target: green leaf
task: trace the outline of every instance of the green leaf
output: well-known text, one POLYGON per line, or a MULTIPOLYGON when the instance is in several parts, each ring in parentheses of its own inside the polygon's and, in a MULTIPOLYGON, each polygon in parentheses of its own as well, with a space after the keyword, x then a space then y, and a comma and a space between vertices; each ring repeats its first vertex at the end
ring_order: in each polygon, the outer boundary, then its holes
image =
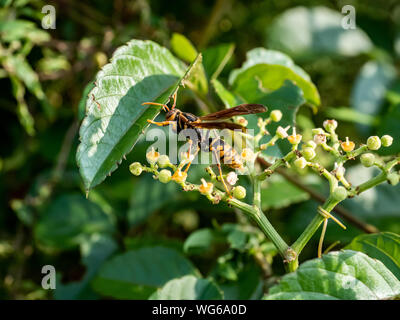
POLYGON ((288 10, 276 17, 269 29, 267 43, 268 47, 286 52, 291 56, 297 59, 302 58, 312 59, 324 55, 349 57, 358 55, 371 50, 372 44, 368 36, 359 27, 355 29, 347 29, 343 28, 342 23, 344 16, 337 11, 321 6, 311 8, 297 7, 288 10))
POLYGON ((131 195, 130 202, 130 206, 127 215, 128 221, 130 226, 136 226, 144 221, 154 212, 162 208, 169 202, 176 201, 177 197, 179 197, 179 193, 178 186, 174 183, 163 184, 153 179, 151 175, 147 175, 140 178, 140 182, 134 189, 131 195))
POLYGON ((393 65, 386 63, 374 61, 370 61, 362 66, 352 90, 351 97, 351 104, 353 108, 361 113, 369 115, 375 115, 379 112, 384 100, 386 92, 396 76, 396 70, 393 65))
POLYGON ((366 300, 387 299, 392 298, 400 294, 400 282, 385 266, 382 262, 371 258, 360 252, 347 250, 340 252, 332 252, 317 259, 314 259, 301 264, 297 271, 286 275, 282 278, 279 284, 271 288, 268 295, 263 298, 273 300, 297 299, 295 300, 325 300, 330 299, 359 300, 366 300))
POLYGON ((294 64, 293 60, 288 56, 278 51, 268 50, 264 48, 257 48, 247 52, 247 59, 240 69, 236 69, 232 71, 229 78, 229 82, 235 92, 246 100, 250 97, 254 97, 254 92, 258 91, 260 95, 273 91, 281 87, 286 80, 291 80, 302 89, 306 100, 317 107, 320 103, 320 97, 317 89, 306 72, 298 66, 294 64), (249 93, 249 88, 252 88, 249 93))
MULTIPOLYGON (((394 221, 398 221, 400 216, 400 210, 399 212, 400 202, 399 194, 400 192, 400 184, 393 186, 387 183, 383 183, 368 190, 351 199, 346 199, 342 204, 351 211, 354 215, 375 225, 379 228, 390 231, 394 231, 389 226, 383 226, 380 221, 391 217, 394 221)), ((381 172, 375 168, 366 168, 359 164, 348 169, 346 177, 351 184, 357 185, 367 181, 381 172)))
POLYGON ((3 42, 11 42, 17 40, 29 39, 29 41, 33 42, 38 44, 50 40, 50 36, 47 32, 36 27, 35 23, 27 20, 22 20, 17 19, 5 21, 7 20, 0 21, 0 36, 3 42))
POLYGON ((208 78, 212 80, 217 79, 219 75, 222 71, 225 66, 228 62, 234 52, 235 46, 232 42, 228 44, 222 44, 205 49, 202 53, 203 57, 203 62, 204 68, 208 78))
MULTIPOLYGON (((268 112, 261 115, 264 117, 268 116, 272 110, 280 110, 282 113, 282 119, 277 123, 273 122, 267 127, 273 136, 279 125, 284 128, 288 126, 294 126, 298 109, 305 102, 302 90, 292 82, 288 80, 286 80, 282 87, 272 92, 259 97, 259 99, 253 102, 264 104, 264 105, 268 106, 268 112)), ((287 140, 280 140, 276 144, 263 152, 264 155, 282 157, 290 151, 291 146, 287 140)), ((251 129, 256 127, 257 116, 252 115, 247 118, 249 119, 253 119, 251 129)))
POLYGON ((10 75, 10 79, 12 84, 12 91, 14 96, 17 101, 17 110, 16 110, 20 123, 27 133, 28 135, 33 136, 35 133, 34 123, 34 119, 29 111, 29 110, 24 98, 25 92, 25 88, 20 80, 14 75, 10 75))
POLYGON ((162 288, 158 290, 150 296, 149 300, 219 300, 223 299, 223 294, 222 292, 215 283, 208 279, 200 279, 190 275, 183 277, 178 279, 174 279, 166 283, 162 288))
POLYGON ((378 120, 375 116, 369 115, 353 109, 345 107, 325 107, 324 110, 326 115, 331 118, 338 120, 346 121, 369 126, 374 126, 378 124, 378 120))
POLYGON ((104 261, 114 253, 118 247, 115 241, 107 235, 94 234, 87 242, 82 243, 81 248, 82 263, 86 266, 86 271, 82 280, 75 282, 65 284, 61 282, 58 276, 56 287, 54 294, 54 298, 58 300, 87 299, 93 299, 98 297, 92 290, 90 286, 90 282, 104 261))
POLYGON ((379 152, 382 155, 389 155, 398 154, 400 151, 400 143, 398 143, 400 140, 400 125, 399 127, 400 119, 400 102, 399 104, 392 106, 389 110, 383 117, 381 121, 377 132, 379 136, 382 136, 388 134, 392 136, 395 142, 389 147, 382 148, 379 152))
POLYGON ((358 236, 348 245, 344 248, 349 250, 360 251, 366 254, 370 257, 379 260, 400 280, 400 236, 394 233, 388 232, 381 232, 383 233, 371 234, 367 234, 358 236))
POLYGON ((35 227, 34 231, 36 239, 42 244, 57 249, 68 249, 87 241, 89 236, 96 233, 110 233, 114 231, 114 222, 113 218, 107 215, 101 210, 99 206, 87 200, 81 194, 64 194, 55 199, 49 206, 45 212, 39 217, 39 221, 35 227))
POLYGON ((208 84, 204 69, 202 62, 202 54, 200 53, 192 64, 190 69, 188 71, 182 82, 183 85, 188 87, 192 90, 197 93, 204 98, 208 92, 208 84))
POLYGON ((253 262, 248 264, 239 272, 235 281, 227 281, 219 285, 224 293, 224 299, 229 300, 246 300, 261 299, 263 292, 263 287, 262 274, 259 266, 253 262))
POLYGON ((199 229, 194 232, 185 240, 183 248, 185 253, 194 254, 202 254, 208 251, 212 246, 214 244, 223 240, 221 236, 214 230, 208 228, 204 229, 199 229))
POLYGON ((194 61, 196 58, 197 54, 198 54, 196 49, 193 45, 190 40, 185 37, 184 35, 177 33, 173 33, 171 40, 171 48, 174 54, 179 58, 185 61, 190 63, 194 61))
POLYGON ((78 117, 80 121, 84 119, 85 115, 86 102, 90 92, 95 86, 93 82, 89 82, 85 87, 83 91, 82 96, 79 102, 78 107, 78 117))
POLYGON ((221 82, 216 79, 212 79, 211 82, 217 94, 224 104, 226 109, 227 108, 231 108, 240 104, 243 102, 240 98, 236 96, 225 88, 221 82))
POLYGON ((178 252, 170 248, 158 247, 144 247, 140 249, 131 251, 116 256, 103 265, 93 283, 93 288, 102 295, 122 299, 146 299, 158 288, 162 286, 170 280, 187 275, 193 275, 198 276, 198 272, 192 264, 178 252))
POLYGON ((131 150, 142 132, 148 126, 147 119, 154 119, 159 112, 159 108, 141 106, 143 102, 154 101, 162 103, 167 103, 169 97, 176 89, 184 72, 182 65, 168 50, 151 41, 131 40, 128 44, 117 49, 110 63, 104 66, 102 70, 96 76, 96 87, 90 92, 86 105, 86 116, 82 123, 80 130, 80 144, 77 151, 77 160, 86 189, 90 189, 103 181, 107 175, 117 168, 118 163, 122 161, 123 156, 131 150))
POLYGON ((45 112, 48 117, 54 117, 54 111, 53 107, 49 104, 43 90, 37 74, 32 68, 26 59, 23 55, 8 55, 4 61, 4 63, 7 67, 8 72, 13 75, 23 82, 27 89, 40 101, 43 108, 45 112))
POLYGON ((270 209, 278 209, 286 207, 292 204, 304 201, 309 199, 309 194, 302 190, 297 187, 289 182, 281 176, 277 175, 272 175, 267 181, 267 186, 264 188, 262 188, 262 208, 264 211, 270 209))

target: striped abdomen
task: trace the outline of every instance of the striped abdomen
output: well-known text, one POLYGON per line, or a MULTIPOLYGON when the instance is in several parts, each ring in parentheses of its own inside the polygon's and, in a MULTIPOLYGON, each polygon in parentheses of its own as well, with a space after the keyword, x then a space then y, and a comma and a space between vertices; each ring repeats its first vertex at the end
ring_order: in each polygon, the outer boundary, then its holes
POLYGON ((222 139, 218 138, 214 138, 210 144, 209 150, 212 152, 215 150, 216 153, 220 160, 221 164, 225 164, 225 165, 234 169, 239 169, 243 167, 243 164, 238 154, 235 149, 232 148, 229 144, 225 143, 222 139))

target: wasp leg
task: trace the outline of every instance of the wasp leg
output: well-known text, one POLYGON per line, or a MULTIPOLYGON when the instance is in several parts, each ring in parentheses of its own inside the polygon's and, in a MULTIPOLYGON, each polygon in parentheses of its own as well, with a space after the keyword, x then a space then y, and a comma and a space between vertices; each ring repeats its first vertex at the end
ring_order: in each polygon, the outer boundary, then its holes
MULTIPOLYGON (((196 156, 200 150, 200 147, 197 146, 197 148, 193 155, 193 159, 195 159, 196 156)), ((185 172, 187 173, 189 169, 189 168, 191 165, 193 160, 191 160, 187 165, 187 166, 184 171, 185 172)), ((191 146, 190 146, 188 152, 190 157, 190 154, 191 146)))
POLYGON ((152 120, 149 119, 146 121, 152 124, 156 124, 155 125, 163 127, 163 126, 167 126, 175 121, 168 121, 156 122, 152 120))
POLYGON ((169 109, 167 105, 165 104, 158 103, 152 102, 145 102, 141 104, 144 105, 149 105, 162 106, 164 112, 165 110, 165 112, 169 111, 169 109))
POLYGON ((171 108, 172 109, 174 109, 176 105, 177 95, 177 91, 176 91, 173 96, 173 104, 171 108))
POLYGON ((218 169, 219 171, 220 179, 223 184, 229 198, 233 198, 232 197, 223 177, 222 169, 221 166, 217 151, 216 149, 212 149, 212 151, 215 157, 217 164, 218 169))

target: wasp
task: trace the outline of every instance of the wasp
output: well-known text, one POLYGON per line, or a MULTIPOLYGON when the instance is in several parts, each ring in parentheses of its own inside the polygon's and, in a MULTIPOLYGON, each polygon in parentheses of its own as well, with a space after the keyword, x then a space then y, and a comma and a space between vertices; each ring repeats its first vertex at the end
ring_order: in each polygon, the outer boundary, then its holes
MULTIPOLYGON (((193 139, 189 139, 189 148, 188 153, 190 154, 193 145, 197 148, 193 154, 193 160, 197 153, 201 150, 205 152, 211 152, 213 156, 219 171, 219 176, 229 197, 230 195, 229 190, 223 178, 221 163, 233 169, 243 169, 243 163, 236 150, 218 136, 214 138, 209 138, 209 130, 207 130, 207 134, 203 134, 202 129, 224 129, 235 130, 239 129, 245 132, 245 127, 239 124, 222 120, 226 120, 236 116, 251 114, 262 113, 267 111, 266 107, 260 104, 243 104, 199 117, 193 114, 182 111, 176 107, 177 91, 173 96, 173 103, 170 109, 166 104, 162 104, 153 102, 145 102, 141 105, 150 105, 161 106, 165 114, 165 121, 158 122, 148 119, 149 123, 162 127, 171 125, 174 132, 178 134, 184 130, 190 129, 194 130, 195 136, 193 139)), ((191 160, 186 167, 185 172, 187 172, 192 162, 191 160)))

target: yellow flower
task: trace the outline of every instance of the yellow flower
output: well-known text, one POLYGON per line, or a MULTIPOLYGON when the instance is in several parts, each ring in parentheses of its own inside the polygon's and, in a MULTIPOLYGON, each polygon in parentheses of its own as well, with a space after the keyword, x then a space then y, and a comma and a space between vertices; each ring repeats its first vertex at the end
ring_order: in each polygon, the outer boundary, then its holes
POLYGON ((205 194, 211 194, 211 193, 213 190, 213 184, 209 182, 207 183, 203 178, 201 179, 202 183, 199 188, 200 193, 205 194))
POLYGON ((187 173, 186 172, 182 172, 182 171, 178 169, 172 176, 171 179, 179 183, 181 183, 185 181, 187 177, 187 173))
POLYGON ((355 143, 351 141, 349 141, 348 137, 346 137, 346 141, 341 143, 341 145, 342 149, 346 152, 350 152, 353 151, 354 147, 355 147, 355 143))

